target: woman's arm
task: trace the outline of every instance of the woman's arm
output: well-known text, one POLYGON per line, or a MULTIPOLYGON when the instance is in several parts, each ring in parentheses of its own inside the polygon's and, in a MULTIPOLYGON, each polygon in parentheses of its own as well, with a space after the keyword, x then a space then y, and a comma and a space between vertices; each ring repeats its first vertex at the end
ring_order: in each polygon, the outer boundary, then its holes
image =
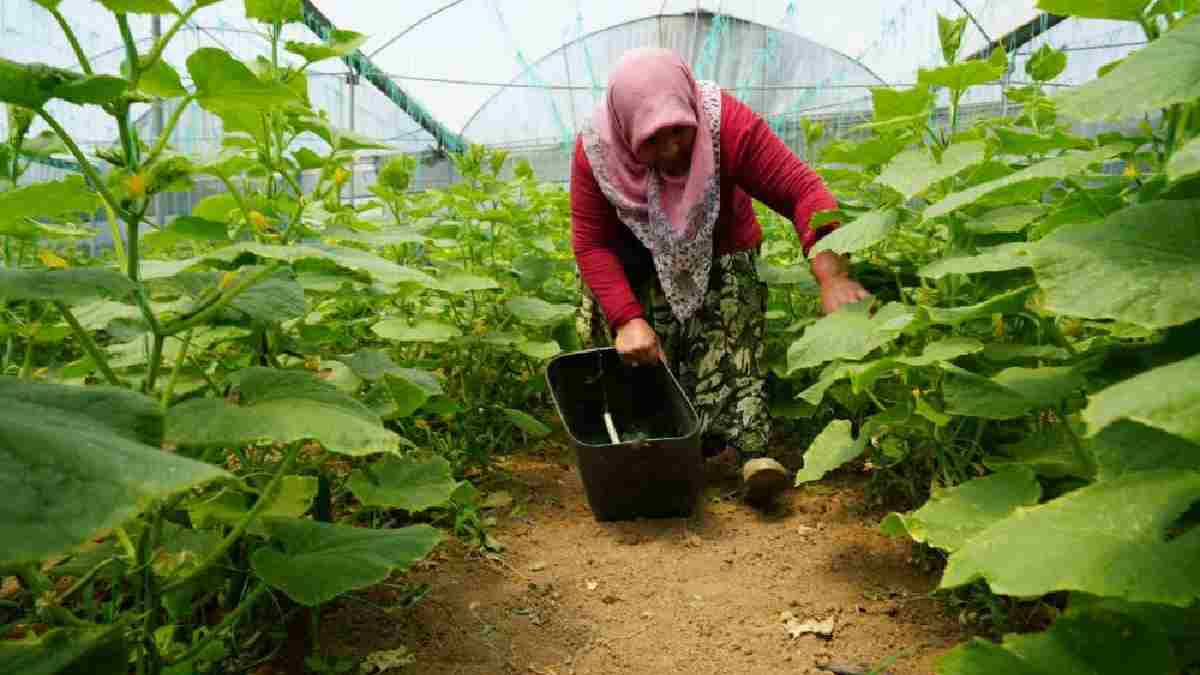
POLYGON ((650 363, 662 355, 655 332, 644 318, 644 311, 632 289, 619 253, 621 249, 621 227, 615 210, 601 191, 579 140, 577 144, 572 168, 570 188, 572 245, 582 279, 594 295, 615 334, 615 346, 621 355, 634 362, 650 363))
MULTIPOLYGON (((730 95, 722 94, 722 163, 744 191, 781 215, 791 219, 807 256, 813 246, 832 226, 818 231, 809 226, 815 212, 836 208, 837 202, 818 174, 797 157, 753 110, 730 95)), ((868 297, 869 293, 850 277, 847 259, 830 251, 822 251, 811 259, 812 272, 821 287, 822 305, 827 314, 842 306, 868 297)))

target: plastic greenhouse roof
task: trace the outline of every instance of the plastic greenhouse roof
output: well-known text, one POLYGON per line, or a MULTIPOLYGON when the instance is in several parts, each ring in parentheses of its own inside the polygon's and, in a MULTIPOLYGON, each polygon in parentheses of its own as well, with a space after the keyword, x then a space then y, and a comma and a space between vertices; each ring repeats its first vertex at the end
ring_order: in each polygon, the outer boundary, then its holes
MULTIPOLYGON (((936 13, 960 17, 965 9, 973 16, 964 39, 963 53, 971 53, 1039 14, 1034 0, 849 0, 840 3, 788 0, 414 0, 313 0, 315 5, 336 27, 369 35, 362 52, 452 132, 459 132, 507 82, 527 90, 530 107, 544 106, 545 87, 565 87, 567 82, 547 81, 531 65, 564 45, 647 16, 709 13, 729 16, 810 40, 857 61, 884 82, 900 85, 914 81, 919 67, 939 64, 936 13)), ((266 51, 261 27, 243 17, 243 0, 227 0, 202 10, 172 44, 166 56, 184 73, 186 56, 201 46, 222 46, 247 61, 266 51)), ((72 67, 71 54, 49 14, 29 0, 0 0, 0 57, 72 67)), ((1039 40, 1077 48, 1063 82, 1078 82, 1093 78, 1096 68, 1126 53, 1130 47, 1094 48, 1136 42, 1140 35, 1128 25, 1099 21, 1067 22, 1039 40)), ((432 146, 432 137, 369 84, 355 88, 354 125, 359 132, 389 140, 405 151, 432 146)), ((98 72, 118 72, 123 54, 115 25, 94 0, 65 0, 63 7, 98 72)), ((329 111, 338 125, 349 126, 350 108, 345 65, 338 60, 316 64, 309 88, 315 105, 329 111)), ((116 136, 111 120, 98 111, 63 105, 66 127, 91 143, 103 143, 116 136)), ((193 125, 182 125, 180 133, 201 144, 213 142, 220 131, 199 117, 193 125)), ((131 16, 133 33, 144 40, 151 32, 149 16, 131 16)), ((601 87, 610 63, 590 63, 591 81, 601 87)), ((312 32, 301 24, 287 29, 289 39, 314 40, 312 32)), ((785 73, 783 82, 797 87, 819 83, 789 80, 785 73)), ((488 124, 504 124, 505 116, 492 115, 488 124)), ((626 32, 619 47, 635 46, 626 32)), ((753 45, 732 45, 732 49, 762 49, 753 45)), ((177 6, 188 6, 192 0, 176 0, 177 6)))

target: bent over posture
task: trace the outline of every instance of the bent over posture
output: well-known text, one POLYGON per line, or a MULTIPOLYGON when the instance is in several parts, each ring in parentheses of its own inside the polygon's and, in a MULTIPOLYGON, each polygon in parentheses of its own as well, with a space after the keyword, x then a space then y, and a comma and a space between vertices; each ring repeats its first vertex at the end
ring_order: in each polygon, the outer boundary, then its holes
MULTIPOLYGON (((716 452, 730 446, 739 453, 748 501, 767 502, 788 485, 786 470, 766 454, 770 431, 762 358, 767 292, 755 269, 763 234, 752 208, 753 197, 793 222, 806 254, 823 233, 808 226, 814 213, 837 205, 818 175, 797 158, 756 113, 713 83, 696 81, 689 66, 673 52, 663 49, 636 49, 624 55, 612 74, 605 98, 577 140, 571 179, 572 244, 585 289, 580 311, 581 333, 592 345, 611 338, 623 359, 634 365, 666 360, 695 404, 703 425, 706 451, 716 452)), ((849 277, 845 259, 823 251, 812 259, 812 270, 821 287, 822 306, 827 313, 868 296, 862 286, 849 277)))

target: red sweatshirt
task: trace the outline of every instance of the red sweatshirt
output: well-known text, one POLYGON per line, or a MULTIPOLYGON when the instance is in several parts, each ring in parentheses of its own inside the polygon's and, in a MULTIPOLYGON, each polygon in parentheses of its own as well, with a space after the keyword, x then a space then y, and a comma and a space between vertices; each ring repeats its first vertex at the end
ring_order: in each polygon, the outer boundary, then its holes
MULTIPOLYGON (((819 176, 793 154, 753 110, 729 94, 723 92, 721 116, 721 208, 713 235, 716 255, 756 248, 764 237, 752 208, 752 197, 793 222, 806 253, 829 228, 818 231, 808 228, 813 213, 837 207, 836 201, 819 176)), ((645 316, 632 288, 655 272, 649 253, 622 222, 600 189, 579 138, 576 146, 571 179, 572 244, 583 280, 592 291, 614 330, 632 319, 645 316)))

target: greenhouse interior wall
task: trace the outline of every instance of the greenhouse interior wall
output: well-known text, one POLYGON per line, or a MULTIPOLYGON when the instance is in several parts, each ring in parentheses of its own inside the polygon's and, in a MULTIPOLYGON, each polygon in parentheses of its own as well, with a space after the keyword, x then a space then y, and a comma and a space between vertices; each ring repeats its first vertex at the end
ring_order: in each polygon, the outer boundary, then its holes
MULTIPOLYGON (((569 180, 574 140, 603 96, 608 73, 624 50, 646 46, 669 47, 687 58, 699 78, 714 80, 762 115, 782 139, 802 157, 810 157, 800 121, 807 119, 824 124, 826 142, 861 134, 857 127, 871 118, 871 88, 912 86, 918 69, 940 64, 935 16, 970 13, 972 22, 964 41, 963 54, 982 50, 1027 21, 1045 30, 1009 55, 1011 67, 1006 80, 974 89, 963 103, 963 120, 1020 113, 1020 107, 1005 99, 1004 89, 1022 84, 1025 60, 1041 45, 1050 44, 1070 54, 1069 68, 1052 85, 1065 88, 1093 79, 1098 68, 1135 50, 1144 40, 1132 23, 1069 20, 1053 25, 1027 1, 871 0, 878 25, 838 38, 837 10, 781 1, 709 2, 564 2, 554 9, 531 0, 461 0, 457 2, 425 2, 407 11, 422 15, 408 26, 340 25, 352 30, 383 33, 371 42, 372 58, 412 100, 468 142, 506 150, 511 158, 529 160, 539 180, 563 185, 569 180), (560 23, 559 39, 515 30, 539 13, 549 15, 540 24, 560 23), (456 25, 454 33, 461 36, 465 25, 482 44, 474 48, 438 38, 456 25), (529 61, 535 44, 554 44, 560 44, 529 61), (494 52, 456 58, 454 49, 483 52, 488 44, 494 52)), ((334 60, 308 72, 309 96, 333 124, 388 143, 393 150, 364 152, 357 157, 343 197, 366 201, 379 168, 398 152, 421 159, 411 190, 443 188, 459 179, 436 137, 380 90, 334 60)), ((263 55, 267 42, 242 14, 240 1, 204 8, 170 45, 166 57, 183 72, 187 55, 201 46, 220 46, 247 62, 263 55)), ((70 54, 51 16, 30 0, 0 0, 0 57, 70 66, 70 54)), ((103 7, 85 0, 66 0, 83 46, 99 72, 119 72, 123 52, 117 31, 106 24, 103 7)), ((213 155, 221 149, 221 121, 192 103, 183 113, 170 142, 178 151, 213 155)), ((54 102, 53 113, 92 150, 113 144, 117 135, 112 119, 92 109, 54 102)), ((188 211, 200 198, 224 190, 216 180, 200 180, 192 191, 162 196, 153 217, 159 224, 188 211)), ((327 13, 333 23, 371 12, 367 3, 305 3, 327 13)), ((49 181, 71 172, 71 162, 53 161, 32 167, 22 182, 49 181)), ((176 110, 143 105, 138 128, 153 133, 176 110)), ((132 15, 133 32, 147 42, 161 29, 149 16, 132 15)), ((288 39, 313 40, 312 29, 296 25, 286 27, 288 39)), ((1093 134, 1103 129, 1093 125, 1077 130, 1093 134)), ((933 123, 946 123, 944 107, 933 123)), ((321 144, 314 136, 301 142, 321 144)))

